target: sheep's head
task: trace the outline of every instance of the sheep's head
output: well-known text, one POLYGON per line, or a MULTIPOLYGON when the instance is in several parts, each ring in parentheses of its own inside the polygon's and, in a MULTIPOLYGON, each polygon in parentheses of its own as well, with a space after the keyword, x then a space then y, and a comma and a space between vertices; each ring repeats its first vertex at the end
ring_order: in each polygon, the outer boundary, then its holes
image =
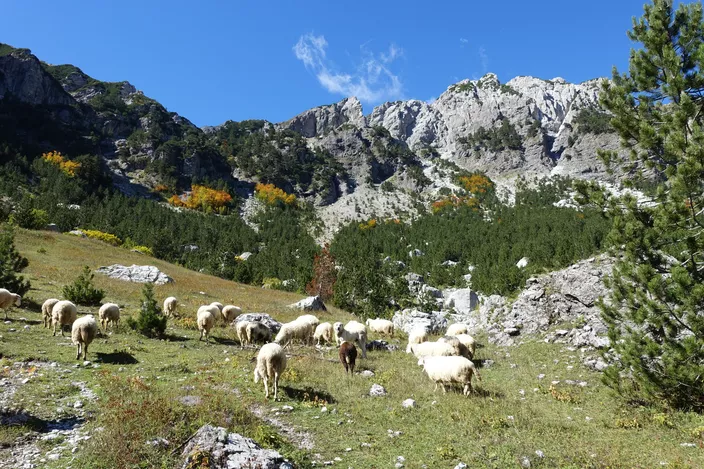
POLYGON ((254 373, 254 382, 257 383, 259 382, 260 377, 259 372, 257 368, 255 368, 254 373))
POLYGON ((21 306, 21 302, 22 300, 21 296, 17 294, 13 294, 14 298, 14 303, 17 307, 21 306))
POLYGON ((333 326, 333 328, 338 337, 343 329, 343 324, 340 322, 336 322, 333 326))

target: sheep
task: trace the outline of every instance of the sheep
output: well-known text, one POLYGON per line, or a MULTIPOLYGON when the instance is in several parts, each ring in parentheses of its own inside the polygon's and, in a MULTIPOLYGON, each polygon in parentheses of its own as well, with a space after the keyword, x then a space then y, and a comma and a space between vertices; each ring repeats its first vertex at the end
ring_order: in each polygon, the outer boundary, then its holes
POLYGON ((443 392, 446 393, 446 384, 460 383, 464 385, 463 394, 467 397, 472 391, 471 381, 473 374, 476 374, 478 380, 481 381, 481 376, 472 361, 464 357, 454 356, 440 356, 430 357, 426 356, 419 359, 418 364, 422 366, 429 378, 435 382, 435 392, 439 383, 442 386, 443 392))
POLYGON ((450 344, 442 342, 422 342, 424 343, 410 345, 411 352, 418 358, 425 356, 446 356, 459 355, 459 351, 458 348, 450 344))
POLYGON ((51 326, 52 318, 52 309, 55 304, 59 302, 59 299, 52 298, 45 301, 42 306, 42 312, 44 324, 44 327, 47 328, 51 326))
POLYGON ((371 331, 381 334, 388 335, 393 337, 394 331, 394 325, 392 321, 385 319, 367 319, 365 323, 371 331))
POLYGON ((0 288, 0 308, 4 309, 5 316, 5 320, 8 320, 7 310, 14 305, 18 307, 21 306, 21 301, 22 299, 20 295, 11 292, 4 288, 0 288))
POLYGON ((177 298, 173 297, 168 297, 164 300, 163 307, 163 313, 168 317, 172 317, 176 316, 176 312, 178 304, 177 298))
POLYGON ((283 344, 285 346, 289 344, 295 339, 300 339, 305 344, 312 344, 313 328, 309 322, 295 320, 293 321, 282 325, 274 341, 279 344, 283 344))
POLYGON ((213 302, 209 305, 217 307, 219 313, 222 312, 222 311, 224 307, 222 303, 217 302, 213 302))
POLYGON ((343 341, 339 349, 339 358, 344 368, 346 373, 354 374, 355 363, 357 355, 357 351, 355 346, 352 342, 343 341))
POLYGON ((73 344, 77 346, 77 351, 76 360, 80 359, 81 351, 83 349, 83 356, 85 361, 87 358, 87 350, 89 345, 98 334, 98 326, 93 315, 87 315, 78 319, 73 322, 71 336, 73 344))
POLYGON ((299 316, 296 320, 297 321, 304 321, 310 323, 314 330, 320 323, 320 320, 315 316, 310 314, 306 314, 306 315, 299 316))
POLYGON ((209 339, 210 331, 213 327, 215 322, 216 315, 211 309, 218 309, 212 305, 207 306, 201 306, 197 313, 197 324, 200 334, 199 342, 205 335, 206 343, 209 343, 209 339))
POLYGON ((476 343, 473 337, 467 334, 459 334, 454 336, 469 350, 471 356, 467 358, 471 359, 475 356, 476 348, 476 343))
POLYGON ((445 335, 448 336, 454 336, 460 334, 467 334, 468 330, 467 326, 464 324, 458 323, 454 323, 456 324, 453 324, 448 327, 445 335))
POLYGON ((264 342, 269 342, 271 338, 271 330, 264 324, 260 322, 254 321, 252 322, 248 322, 246 326, 246 337, 247 343, 264 342))
POLYGON ((332 343, 334 334, 332 323, 325 322, 318 325, 315 330, 313 337, 317 344, 320 345, 321 339, 327 343, 332 343))
POLYGON ((353 342, 357 342, 362 352, 362 357, 366 359, 366 351, 367 333, 365 325, 355 321, 350 321, 343 327, 342 322, 336 322, 333 327, 336 335, 338 344, 340 344, 344 341, 353 342))
POLYGON ((254 382, 257 384, 260 378, 263 380, 265 389, 265 397, 269 399, 269 380, 273 380, 274 392, 274 400, 277 400, 278 386, 279 378, 286 368, 287 359, 283 349, 278 343, 269 343, 262 346, 257 357, 257 363, 254 372, 254 382))
POLYGON ((428 334, 426 328, 416 328, 411 331, 409 335, 407 348, 405 353, 411 353, 411 344, 419 344, 428 341, 428 334))
POLYGON ((459 338, 455 336, 443 336, 436 341, 439 342, 443 342, 449 344, 454 347, 457 353, 455 354, 457 355, 465 357, 471 360, 473 358, 473 354, 465 344, 461 342, 459 338))
POLYGON ((236 330, 238 338, 240 343, 242 349, 247 342, 247 327, 250 321, 238 321, 236 324, 236 330))
POLYGON ((236 317, 242 313, 241 308, 233 305, 227 305, 222 308, 221 313, 222 318, 224 323, 230 323, 235 320, 236 317))
POLYGON ((52 309, 53 336, 55 336, 57 325, 60 326, 62 338, 64 336, 63 331, 63 326, 73 324, 77 317, 77 309, 74 303, 67 300, 63 300, 56 303, 52 309))
POLYGON ((98 315, 102 327, 104 332, 106 332, 108 324, 112 323, 113 327, 117 327, 119 325, 120 315, 120 309, 118 305, 113 303, 106 303, 100 307, 98 315))

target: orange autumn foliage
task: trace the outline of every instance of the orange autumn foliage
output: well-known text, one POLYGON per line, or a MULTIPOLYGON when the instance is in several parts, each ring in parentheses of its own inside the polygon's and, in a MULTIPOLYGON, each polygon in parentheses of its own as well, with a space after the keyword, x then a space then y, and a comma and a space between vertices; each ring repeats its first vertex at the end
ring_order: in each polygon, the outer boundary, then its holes
POLYGON ((465 205, 472 208, 475 211, 477 211, 479 206, 479 201, 474 197, 469 197, 465 196, 461 197, 454 195, 443 199, 438 200, 431 205, 432 212, 437 213, 445 209, 450 208, 456 208, 465 205))
POLYGON ((296 196, 293 194, 289 194, 273 185, 274 184, 267 184, 257 183, 255 187, 255 197, 266 204, 272 206, 281 204, 291 206, 295 205, 296 201, 296 196))
POLYGON ((223 213, 233 198, 227 192, 214 189, 199 185, 193 184, 190 192, 184 201, 180 196, 175 195, 168 199, 169 203, 174 206, 183 207, 191 209, 199 209, 206 212, 213 210, 223 213))
POLYGON ((493 186, 492 181, 488 178, 479 174, 473 174, 469 176, 463 176, 459 177, 459 182, 462 187, 469 192, 476 195, 482 194, 486 194, 493 186))
POLYGON ((81 167, 80 163, 68 160, 59 152, 55 151, 51 151, 46 153, 42 154, 42 159, 46 161, 59 167, 62 172, 71 177, 73 177, 76 175, 76 171, 81 167))
POLYGON ((361 223, 359 225, 360 230, 365 231, 371 229, 373 229, 377 224, 377 220, 375 219, 370 219, 369 221, 361 223))

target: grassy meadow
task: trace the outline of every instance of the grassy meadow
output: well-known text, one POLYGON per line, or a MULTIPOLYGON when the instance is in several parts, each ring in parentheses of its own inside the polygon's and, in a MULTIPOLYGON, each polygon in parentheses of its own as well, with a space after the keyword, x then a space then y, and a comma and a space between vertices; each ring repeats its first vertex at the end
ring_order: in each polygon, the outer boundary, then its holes
MULTIPOLYGON (((300 295, 242 285, 205 275, 97 241, 51 233, 17 230, 16 246, 31 262, 25 273, 33 285, 22 307, 10 310, 10 324, 0 324, 0 378, 19 367, 29 378, 9 399, 12 407, 37 417, 23 424, 0 427, 0 461, 17 445, 41 434, 46 422, 74 415, 72 403, 91 390, 98 399, 83 399, 87 439, 77 451, 46 462, 46 467, 99 468, 176 467, 186 440, 203 424, 221 425, 280 451, 302 468, 333 461, 333 467, 392 468, 402 455, 405 468, 452 468, 461 461, 470 467, 493 468, 522 467, 528 458, 531 467, 582 468, 704 468, 704 416, 625 405, 600 383, 600 375, 582 366, 579 352, 533 339, 511 349, 491 346, 480 335, 476 363, 480 364, 481 382, 474 381, 476 393, 467 399, 459 393, 432 392, 434 387, 411 356, 403 353, 405 336, 392 339, 402 350, 397 352, 368 351, 368 359, 358 359, 358 370, 374 371, 374 377, 346 376, 334 348, 293 347, 277 402, 264 400, 263 386, 251 380, 257 350, 240 348, 233 328, 217 325, 210 345, 199 341, 194 319, 197 306, 215 301, 238 305, 246 312, 265 312, 284 323, 300 314, 286 306, 300 299, 300 295), (60 297, 61 286, 74 280, 84 265, 94 268, 115 263, 154 265, 174 279, 174 283, 154 288, 159 301, 170 295, 178 297, 180 318, 169 322, 166 340, 150 340, 124 327, 125 318, 138 310, 142 285, 95 276, 95 284, 108 292, 104 301, 116 302, 123 308, 121 328, 95 340, 89 349, 90 366, 77 361, 69 337, 54 337, 41 324, 40 304, 48 297, 60 297), (367 392, 374 382, 387 389, 385 397, 370 397, 367 392), (416 408, 403 408, 401 403, 410 397, 416 401, 416 408), (156 438, 166 438, 168 445, 148 444, 156 438), (585 386, 564 381, 586 382, 585 386)), ((352 315, 331 307, 329 312, 317 315, 323 321, 348 321, 352 315)), ((50 452, 61 440, 40 440, 36 446, 50 452)), ((79 307, 79 311, 97 313, 97 308, 79 307)))

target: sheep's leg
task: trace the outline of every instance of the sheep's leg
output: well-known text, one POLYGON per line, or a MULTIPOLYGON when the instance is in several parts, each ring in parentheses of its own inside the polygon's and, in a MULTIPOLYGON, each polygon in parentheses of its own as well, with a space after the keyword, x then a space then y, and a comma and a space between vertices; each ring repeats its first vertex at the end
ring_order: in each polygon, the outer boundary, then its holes
POLYGON ((268 399, 269 397, 268 381, 268 377, 264 377, 263 382, 264 382, 265 392, 265 398, 268 399))
POLYGON ((350 365, 350 374, 353 375, 354 373, 354 369, 355 365, 356 364, 352 363, 350 365))
POLYGON ((53 336, 56 336, 56 323, 54 320, 53 325, 53 336))
POLYGON ((61 332, 61 336, 64 337, 64 326, 62 323, 60 326, 61 332))
POLYGON ((367 358, 366 353, 366 345, 365 341, 358 341, 358 345, 359 345, 362 351, 362 358, 367 358))
POLYGON ((446 394, 447 392, 446 388, 445 383, 440 383, 443 391, 443 394, 446 394))
POLYGON ((77 345, 77 351, 76 360, 79 360, 80 358, 81 350, 81 346, 80 341, 77 345))
POLYGON ((463 390, 463 394, 468 397, 471 391, 471 385, 470 383, 466 383, 463 390))
POLYGON ((434 391, 432 392, 436 392, 438 388, 438 384, 439 383, 435 382, 434 391))
POLYGON ((199 341, 202 341, 203 337, 203 330, 201 330, 200 333, 199 341))
POLYGON ((279 374, 280 373, 276 372, 274 374, 274 399, 276 402, 277 398, 278 390, 278 384, 279 374))
POLYGON ((88 343, 84 344, 83 349, 84 361, 87 360, 87 355, 88 343))

